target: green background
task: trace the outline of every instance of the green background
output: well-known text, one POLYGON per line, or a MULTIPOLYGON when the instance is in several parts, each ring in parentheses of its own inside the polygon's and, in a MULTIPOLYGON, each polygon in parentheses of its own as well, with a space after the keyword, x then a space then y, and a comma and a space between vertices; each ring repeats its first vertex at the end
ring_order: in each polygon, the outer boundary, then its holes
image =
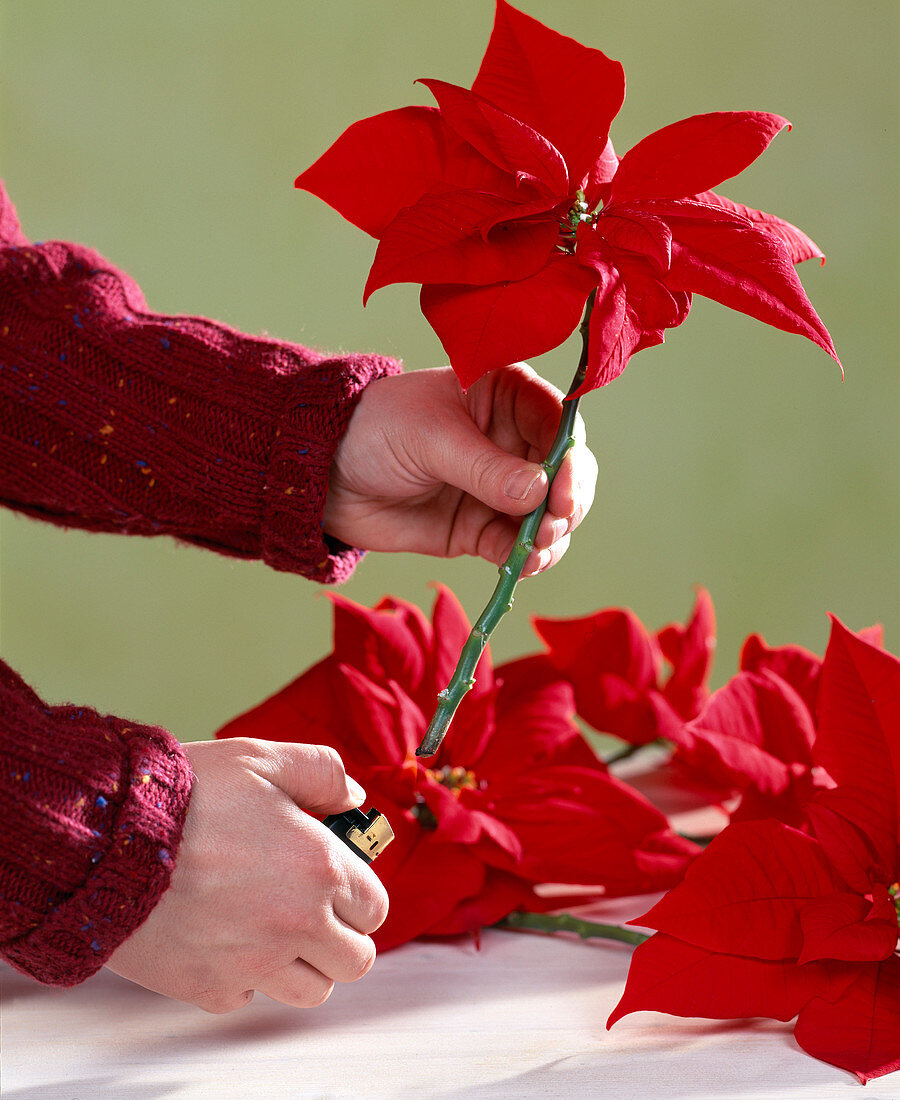
MULTIPOLYGON (((715 683, 731 675, 742 639, 751 631, 823 651, 829 610, 856 629, 880 619, 889 648, 900 650, 898 418, 897 7, 893 0, 751 0, 747 2, 527 0, 528 13, 624 62, 629 94, 612 134, 620 154, 653 129, 696 112, 761 108, 783 114, 794 123, 748 171, 720 191, 799 224, 829 254, 827 267, 805 264, 800 273, 843 358, 847 377, 815 346, 701 299, 665 345, 637 355, 622 378, 581 405, 601 471, 596 504, 558 568, 520 586, 515 610, 495 635, 496 659, 535 649, 528 614, 576 615, 613 605, 630 605, 652 629, 688 613, 697 583, 712 591, 720 624, 715 683)), ((133 275, 155 310, 209 315, 242 329, 330 349, 374 350, 402 357, 409 370, 444 362, 410 285, 386 288, 360 308, 373 243, 314 197, 293 190, 293 179, 356 118, 429 98, 412 80, 426 75, 468 85, 476 72, 494 17, 491 0, 329 0, 4 1, 0 6, 0 169, 30 237, 76 240, 92 245, 133 275)), ((0 515, 2 655, 51 702, 70 700, 168 727, 184 740, 209 736, 221 722, 272 692, 329 650, 331 606, 312 583, 171 542, 67 532, 4 512, 0 515)), ((432 579, 451 585, 473 617, 494 585, 495 571, 483 562, 371 554, 343 592, 366 604, 389 592, 430 607, 432 579)), ((552 381, 565 386, 578 352, 572 342, 534 363, 552 381)))

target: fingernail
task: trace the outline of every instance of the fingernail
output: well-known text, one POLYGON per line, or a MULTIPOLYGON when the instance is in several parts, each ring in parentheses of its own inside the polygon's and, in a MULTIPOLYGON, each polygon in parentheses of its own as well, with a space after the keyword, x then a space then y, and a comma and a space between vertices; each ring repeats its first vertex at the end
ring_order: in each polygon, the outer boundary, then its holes
POLYGON ((547 567, 551 560, 551 553, 549 549, 544 549, 528 560, 535 563, 529 566, 522 576, 529 577, 535 576, 547 567))
POLYGON ((361 804, 366 798, 366 793, 363 787, 356 781, 348 775, 347 780, 347 786, 348 792, 357 804, 361 804))
POLYGON ((567 534, 569 529, 569 524, 567 519, 563 518, 557 518, 552 521, 551 526, 551 538, 554 543, 567 534))
POLYGON ((528 469, 521 469, 508 478, 505 488, 506 495, 510 498, 516 500, 522 500, 526 498, 531 490, 542 479, 542 472, 535 473, 528 469))

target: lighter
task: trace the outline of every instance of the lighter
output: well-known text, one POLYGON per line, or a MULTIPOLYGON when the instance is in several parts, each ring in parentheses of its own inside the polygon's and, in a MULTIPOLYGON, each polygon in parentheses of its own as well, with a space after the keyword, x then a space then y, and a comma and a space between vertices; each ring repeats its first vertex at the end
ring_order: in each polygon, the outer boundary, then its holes
POLYGON ((372 862, 394 838, 393 831, 385 816, 373 807, 367 814, 358 808, 341 813, 327 816, 324 820, 324 824, 362 859, 368 863, 372 862))

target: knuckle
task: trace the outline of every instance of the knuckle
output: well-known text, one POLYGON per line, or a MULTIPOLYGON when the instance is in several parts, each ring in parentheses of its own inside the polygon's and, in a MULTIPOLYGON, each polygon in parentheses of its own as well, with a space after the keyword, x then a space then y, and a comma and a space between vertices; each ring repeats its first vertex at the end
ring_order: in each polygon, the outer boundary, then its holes
POLYGON ((362 952, 356 960, 354 965, 348 967, 346 976, 342 980, 346 982, 353 982, 358 980, 365 976, 373 966, 376 956, 376 949, 374 943, 370 940, 366 951, 362 952))
POLYGON ((275 990, 268 992, 277 999, 294 1007, 313 1008, 323 1003, 330 997, 335 985, 334 979, 309 964, 302 964, 299 970, 288 976, 286 984, 279 983, 275 990))
POLYGON ((479 487, 482 494, 497 478, 499 462, 498 456, 488 452, 483 452, 479 454, 463 456, 470 465, 470 471, 473 484, 479 487))
POLYGON ((368 937, 382 925, 387 917, 389 909, 389 897, 387 891, 382 883, 370 869, 362 869, 366 872, 360 881, 350 883, 350 890, 348 896, 352 907, 351 914, 344 916, 358 932, 368 937))
POLYGON ((547 567, 554 565, 561 559, 568 549, 570 542, 570 535, 566 534, 555 543, 550 553, 550 559, 547 567))
POLYGON ((363 978, 372 968, 376 960, 377 951, 373 942, 369 951, 364 959, 357 978, 363 978))
POLYGON ((323 984, 318 990, 314 988, 310 990, 306 1004, 309 1007, 316 1007, 322 1004, 329 999, 333 991, 335 983, 326 979, 323 984))
POLYGON ((312 766, 326 778, 326 782, 330 789, 330 797, 337 798, 343 795, 346 787, 346 773, 341 756, 333 747, 325 745, 308 746, 312 753, 312 766))
POLYGON ((309 746, 315 755, 318 765, 325 769, 337 770, 343 773, 343 764, 340 756, 336 749, 331 746, 319 744, 309 746))
POLYGON ((235 980, 242 983, 253 984, 260 976, 271 972, 283 963, 285 956, 292 954, 289 946, 297 938, 291 934, 290 926, 282 921, 277 928, 260 923, 257 933, 259 940, 258 944, 246 945, 235 959, 232 970, 235 980))
POLYGON ((267 743, 255 738, 243 736, 227 738, 216 743, 222 746, 221 752, 241 760, 253 760, 265 755, 267 743))
POLYGON ((315 934, 327 921, 329 909, 326 899, 326 891, 320 889, 317 883, 308 879, 302 883, 303 890, 300 894, 289 892, 282 895, 269 907, 269 911, 260 919, 259 932, 261 942, 271 946, 271 950, 276 953, 310 934, 315 934))
POLYGON ((293 836, 295 848, 288 857, 286 866, 293 885, 293 889, 277 891, 287 907, 297 904, 300 898, 304 904, 313 905, 331 896, 337 885, 343 882, 346 877, 345 858, 340 841, 324 828, 311 828, 303 831, 302 836, 293 836))
POLYGON ((321 974, 316 975, 310 967, 309 972, 291 976, 285 981, 277 977, 273 985, 264 986, 263 990, 267 995, 280 1002, 297 1008, 313 1008, 320 1005, 329 998, 334 987, 334 982, 321 974))
POLYGON ((214 990, 207 990, 192 998, 193 1003, 209 1014, 218 1015, 227 1014, 243 1007, 251 1001, 253 997, 254 990, 230 991, 218 989, 214 990))
POLYGON ((315 861, 310 867, 311 874, 315 881, 321 894, 330 897, 338 890, 344 887, 348 876, 347 865, 348 853, 341 841, 329 834, 318 841, 315 861))
POLYGON ((376 880, 378 888, 373 891, 370 903, 369 919, 367 923, 366 932, 370 934, 379 928, 383 924, 387 917, 389 909, 389 897, 386 890, 379 880, 376 880))

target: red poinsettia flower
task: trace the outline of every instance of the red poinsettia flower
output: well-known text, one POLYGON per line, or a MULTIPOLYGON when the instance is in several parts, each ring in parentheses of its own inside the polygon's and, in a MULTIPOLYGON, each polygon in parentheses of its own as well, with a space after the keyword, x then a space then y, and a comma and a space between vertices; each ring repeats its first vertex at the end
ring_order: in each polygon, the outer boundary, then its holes
POLYGON ((751 634, 746 639, 742 647, 739 659, 740 670, 755 673, 772 673, 791 686, 803 700, 814 720, 816 710, 816 702, 823 658, 804 647, 793 645, 769 647, 759 634, 751 634))
POLYGON ((577 884, 615 895, 645 892, 674 884, 699 849, 671 832, 664 816, 634 790, 609 775, 574 727, 571 689, 542 658, 524 658, 493 669, 487 652, 455 719, 453 739, 425 764, 415 751, 470 625, 449 591, 440 589, 431 623, 414 606, 389 598, 372 611, 335 597, 334 652, 264 703, 225 726, 218 736, 259 736, 267 739, 314 742, 333 746, 393 827, 395 839, 374 866, 389 891, 391 913, 374 938, 382 950, 419 936, 473 932, 519 908, 538 910, 560 906, 564 899, 547 900, 534 891, 538 883, 577 884))
POLYGON ((618 161, 607 134, 625 96, 623 67, 596 49, 585 47, 498 0, 490 42, 471 90, 437 80, 423 80, 438 104, 390 111, 355 123, 296 181, 379 241, 364 295, 389 283, 421 282, 421 305, 465 387, 491 369, 556 348, 576 329, 590 294, 594 292, 587 374, 580 393, 612 381, 636 350, 662 342, 665 329, 682 323, 695 291, 782 329, 807 336, 836 358, 830 336, 805 295, 792 265, 823 253, 801 231, 776 217, 733 203, 709 190, 748 167, 787 121, 763 112, 723 112, 692 117, 651 134, 618 161))
POLYGON ((741 671, 713 695, 698 717, 672 733, 678 761, 719 790, 722 801, 740 793, 743 798, 731 815, 732 821, 773 816, 791 825, 800 825, 802 809, 816 789, 833 785, 822 768, 815 765, 813 749, 816 733, 813 715, 803 697, 785 679, 763 668, 759 672, 741 671))
POLYGON ((608 1024, 633 1011, 649 1009, 690 1017, 733 1018, 763 1016, 786 1021, 797 1017, 794 1034, 801 1047, 818 1058, 854 1072, 863 1081, 900 1069, 900 834, 900 661, 834 621, 817 694, 818 725, 813 754, 834 780, 834 788, 816 793, 806 808, 805 832, 773 819, 730 824, 689 868, 683 881, 636 923, 659 931, 636 949, 623 996, 608 1024))
MULTIPOLYGON (((804 806, 816 790, 833 786, 832 779, 816 759, 815 747, 822 659, 801 646, 768 647, 759 635, 748 636, 740 656, 741 671, 711 697, 695 719, 669 733, 677 748, 676 760, 719 791, 721 800, 740 794, 742 798, 730 815, 732 821, 770 817, 802 828, 804 806)), ((876 625, 859 632, 859 637, 880 648, 882 643, 882 629, 876 625)))
POLYGON ((698 713, 708 697, 707 681, 715 645, 715 617, 710 595, 701 587, 687 625, 672 624, 651 635, 631 610, 614 608, 603 610, 588 616, 569 619, 533 618, 534 628, 547 647, 547 655, 554 668, 573 685, 577 714, 599 732, 613 734, 632 744, 644 744, 661 737, 673 739, 687 721, 698 713), (664 671, 667 661, 671 668, 667 678, 664 671))
MULTIPOLYGON (((739 666, 742 671, 774 674, 787 683, 800 695, 814 719, 816 714, 818 687, 823 659, 804 647, 796 645, 769 647, 759 634, 750 634, 744 642, 739 659, 739 666)), ((883 629, 879 624, 858 631, 860 637, 879 648, 883 648, 883 629)))

